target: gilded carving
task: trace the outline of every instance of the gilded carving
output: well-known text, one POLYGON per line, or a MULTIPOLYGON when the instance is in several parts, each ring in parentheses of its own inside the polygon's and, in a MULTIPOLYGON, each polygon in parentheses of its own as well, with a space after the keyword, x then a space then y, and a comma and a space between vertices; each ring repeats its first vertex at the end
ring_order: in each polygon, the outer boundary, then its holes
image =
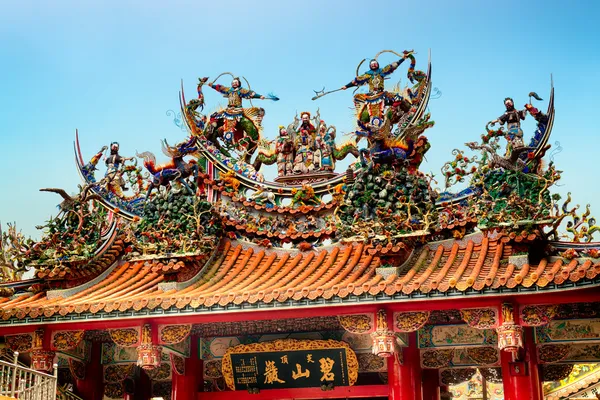
POLYGON ((33 334, 33 349, 42 349, 43 347, 44 330, 45 329, 42 328, 35 330, 33 334))
POLYGON ((570 350, 569 345, 544 345, 538 347, 538 357, 541 363, 552 363, 560 361, 568 355, 570 350))
POLYGON ((110 329, 109 331, 111 339, 120 347, 135 347, 140 343, 141 339, 141 327, 131 327, 133 328, 110 329))
POLYGON ((80 343, 84 336, 85 332, 84 330, 79 330, 75 331, 57 331, 52 333, 52 341, 51 347, 56 350, 60 351, 64 351, 73 349, 77 347, 80 343))
POLYGON ((520 315, 521 320, 525 326, 530 326, 535 327, 545 325, 549 323, 556 315, 558 310, 558 305, 527 305, 522 308, 520 315))
POLYGON ((450 349, 444 350, 426 350, 421 352, 421 363, 424 368, 444 368, 450 366, 454 354, 454 350, 450 349))
POLYGON ((179 343, 183 341, 188 337, 190 333, 192 328, 192 324, 186 324, 182 325, 163 325, 159 326, 159 344, 175 344, 179 343))
POLYGON ((492 365, 498 363, 499 357, 498 349, 494 347, 489 347, 482 347, 470 348, 466 349, 468 355, 476 364, 481 365, 492 365))
POLYGON ((402 312, 394 313, 394 330, 398 332, 413 332, 418 330, 424 326, 428 322, 430 315, 430 311, 420 311, 418 312, 402 312))
POLYGON ((181 356, 176 354, 170 353, 169 356, 170 356, 170 360, 173 372, 178 375, 184 375, 185 373, 185 358, 181 356))
POLYGON ((145 324, 141 330, 141 344, 137 348, 138 357, 137 361, 137 365, 148 372, 149 371, 154 370, 161 367, 162 347, 156 345, 152 343, 151 327, 149 324, 145 324))
POLYGON ((357 355, 359 366, 359 372, 387 372, 387 367, 385 359, 374 354, 370 353, 359 353, 357 355))
MULTIPOLYGON (((552 365, 551 367, 557 367, 556 372, 556 376, 548 376, 548 378, 560 377, 559 372, 563 377, 568 367, 572 368, 571 372, 561 380, 552 381, 548 381, 543 384, 544 394, 547 399, 552 400, 568 398, 574 393, 578 393, 577 398, 594 398, 593 393, 587 392, 593 396, 586 396, 585 389, 595 388, 594 386, 600 379, 600 364, 596 363, 590 364, 568 364, 552 365), (566 368, 560 371, 561 367, 566 368)), ((544 379, 544 371, 548 365, 544 365, 542 371, 542 379, 544 379)))
POLYGON ((124 391, 121 383, 120 382, 118 383, 108 383, 104 385, 104 398, 113 399, 123 399, 124 393, 124 391))
POLYGON ((512 323, 514 323, 514 309, 512 304, 508 303, 503 303, 502 306, 502 310, 503 324, 512 323))
POLYGON ((222 377, 222 363, 221 359, 215 359, 209 360, 204 362, 204 377, 208 379, 217 379, 222 377))
POLYGON ((374 328, 373 318, 372 314, 354 314, 350 315, 342 315, 338 316, 339 321, 341 325, 346 331, 357 334, 362 334, 371 332, 374 328))
POLYGON ((33 347, 33 334, 19 334, 15 335, 5 335, 5 343, 13 352, 16 351, 20 353, 23 353, 31 351, 33 347))
POLYGON ((171 363, 165 363, 161 363, 159 367, 150 370, 146 370, 146 373, 151 380, 156 381, 162 381, 171 379, 171 363))
POLYGON ((134 363, 129 363, 127 364, 117 364, 104 366, 104 383, 120 383, 126 378, 130 376, 134 373, 134 363))
POLYGON ((460 311, 462 319, 470 326, 477 329, 489 329, 494 328, 498 326, 498 313, 497 309, 493 308, 475 308, 471 309, 461 309, 460 311))

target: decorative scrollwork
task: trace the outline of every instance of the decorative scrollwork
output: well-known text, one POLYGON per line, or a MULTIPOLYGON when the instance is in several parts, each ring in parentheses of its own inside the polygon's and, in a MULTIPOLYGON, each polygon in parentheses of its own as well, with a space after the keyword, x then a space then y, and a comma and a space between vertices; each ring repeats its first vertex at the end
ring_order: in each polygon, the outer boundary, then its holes
POLYGON ((106 383, 104 386, 104 397, 110 399, 122 399, 124 395, 124 390, 122 385, 119 381, 119 383, 113 382, 115 383, 106 383))
POLYGON ((473 377, 477 371, 475 368, 460 368, 456 369, 448 369, 441 371, 441 382, 445 385, 456 385, 461 383, 466 382, 473 378, 473 377))
POLYGON ((161 363, 159 367, 154 369, 148 370, 146 372, 149 378, 154 381, 162 381, 171 379, 171 363, 161 363))
POLYGON ((535 327, 545 325, 549 323, 555 316, 558 309, 558 305, 527 305, 522 308, 520 317, 522 322, 527 326, 535 327))
POLYGON ((374 328, 373 314, 354 314, 352 315, 342 315, 338 316, 339 321, 343 328, 347 331, 351 333, 358 334, 362 334, 371 332, 374 328))
POLYGON ((430 315, 430 311, 420 311, 418 312, 404 312, 394 313, 394 330, 398 332, 413 332, 418 330, 422 327, 428 322, 430 315))
POLYGON ((474 328, 479 329, 490 329, 495 328, 498 324, 498 313, 497 309, 493 308, 475 308, 473 309, 461 309, 460 312, 463 319, 468 325, 474 328))
POLYGON ((441 368, 450 367, 451 363, 454 353, 454 349, 445 349, 443 350, 426 350, 421 353, 421 362, 423 367, 428 368, 441 368))
POLYGON ((57 331, 52 333, 52 348, 56 350, 61 351, 70 350, 76 348, 84 337, 85 331, 83 330, 79 330, 77 331, 57 331))
POLYGON ((176 344, 181 342, 187 338, 191 331, 192 325, 190 324, 186 324, 184 325, 167 325, 159 327, 159 339, 161 344, 176 344))
POLYGON ((204 362, 204 377, 208 379, 217 379, 222 377, 222 359, 215 359, 213 360, 208 360, 204 362))
POLYGON ((23 353, 31 351, 33 347, 33 334, 19 334, 17 335, 5 335, 5 341, 6 345, 13 351, 16 351, 20 353, 23 353))
POLYGON ((133 374, 134 370, 134 363, 128 363, 126 364, 116 364, 106 365, 104 368, 104 383, 120 383, 125 379, 133 374))
POLYGON ((387 371, 385 359, 374 354, 370 353, 361 353, 357 354, 360 372, 383 372, 387 371))
POLYGON ((109 331, 111 338, 118 346, 123 347, 135 347, 140 343, 141 339, 141 327, 132 327, 134 328, 110 329, 109 331))
POLYGON ((560 381, 567 378, 573 370, 574 364, 553 364, 551 365, 542 365, 541 368, 542 381, 546 382, 553 381, 560 381))
POLYGON ((185 358, 182 356, 171 353, 168 355, 170 356, 170 360, 173 372, 178 375, 184 375, 185 373, 185 358))
POLYGON ((565 358, 569 354, 570 350, 570 346, 566 345, 545 345, 538 347, 538 355, 540 362, 545 363, 552 363, 560 361, 565 358))
POLYGON ((473 361, 479 365, 493 365, 499 363, 499 353, 497 348, 493 347, 478 347, 474 348, 467 348, 467 354, 473 361))

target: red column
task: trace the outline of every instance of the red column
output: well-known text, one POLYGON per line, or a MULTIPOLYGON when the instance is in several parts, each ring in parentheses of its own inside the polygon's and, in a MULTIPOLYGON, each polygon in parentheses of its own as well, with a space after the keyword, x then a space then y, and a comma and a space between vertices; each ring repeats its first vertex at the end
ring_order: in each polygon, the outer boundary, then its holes
POLYGON ((101 357, 102 345, 100 342, 94 341, 91 345, 90 359, 86 366, 85 376, 85 380, 76 380, 76 387, 78 395, 85 400, 102 400, 104 391, 103 384, 103 367, 101 363, 101 357))
POLYGON ((201 382, 203 381, 203 368, 202 361, 198 357, 198 338, 192 338, 191 343, 191 350, 190 357, 186 359, 184 375, 173 375, 171 400, 195 400, 199 398, 197 393, 201 382))
POLYGON ((399 369, 401 386, 403 386, 403 400, 422 400, 422 372, 420 364, 420 352, 417 345, 417 334, 414 332, 409 334, 409 346, 404 349, 404 353, 403 362, 399 369))
POLYGON ((436 369, 424 369, 422 372, 422 396, 423 400, 439 400, 439 371, 436 369))
POLYGON ((528 364, 528 369, 530 385, 531 398, 534 400, 543 400, 543 392, 537 357, 537 352, 534 335, 534 328, 525 328, 525 351, 526 349, 525 359, 528 364))
POLYGON ((401 390, 399 376, 399 366, 396 357, 388 357, 387 361, 389 393, 388 398, 390 400, 401 400, 401 390))
POLYGON ((527 368, 526 367, 524 362, 513 362, 513 354, 502 350, 501 355, 502 378, 504 391, 504 400, 520 400, 531 399, 529 392, 530 385, 529 382, 529 378, 523 368, 527 368))
POLYGON ((527 328, 524 333, 525 349, 520 352, 520 356, 518 360, 513 362, 513 357, 511 353, 503 351, 501 355, 502 373, 505 400, 543 400, 540 381, 536 350, 532 330, 527 328))
POLYGON ((139 379, 137 380, 135 389, 135 393, 133 397, 134 400, 149 400, 152 396, 152 386, 151 388, 152 382, 150 378, 149 378, 145 371, 141 370, 139 375, 139 379))

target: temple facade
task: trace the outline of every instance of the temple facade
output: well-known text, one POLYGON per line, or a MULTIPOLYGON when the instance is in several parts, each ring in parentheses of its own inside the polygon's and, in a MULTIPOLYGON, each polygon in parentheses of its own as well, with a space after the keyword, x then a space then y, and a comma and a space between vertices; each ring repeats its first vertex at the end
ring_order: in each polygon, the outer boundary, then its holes
POLYGON ((85 158, 76 134, 75 161, 83 181, 76 196, 55 188, 41 189, 62 196, 58 214, 45 224, 39 242, 25 237, 13 225, 3 226, 0 273, 0 333, 3 359, 0 394, 14 398, 106 400, 111 399, 235 400, 350 399, 429 400, 454 399, 513 400, 600 399, 600 243, 593 240, 598 227, 588 207, 584 212, 552 191, 561 174, 547 158, 555 114, 554 90, 551 86, 545 112, 532 105, 545 100, 532 91, 524 108, 518 110, 512 97, 504 99, 505 113, 487 123, 480 140, 451 151, 440 182, 418 169, 431 144, 424 133, 435 125, 427 111, 432 92, 431 62, 419 72, 413 52, 382 51, 340 89, 316 92, 314 99, 352 88, 357 128, 343 144, 335 128, 317 110, 300 112, 269 141, 262 128, 262 118, 268 118, 268 102, 280 98, 253 91, 245 78, 232 75, 229 87, 218 83, 224 77, 198 79, 197 96, 188 101, 182 86, 180 123, 187 135, 179 144, 160 143, 167 162, 160 165, 151 151, 122 156, 116 141, 85 158), (210 115, 203 115, 206 87, 227 98, 227 105, 210 115), (55 375, 56 393, 25 397, 42 377, 55 375), (384 80, 404 69, 410 85, 387 90, 384 80), (11 363, 42 374, 36 379, 6 372, 11 363), (267 178, 269 165, 276 165, 276 179, 267 178), (532 120, 533 134, 524 133, 526 120, 532 120), (384 56, 395 60, 384 66, 378 63, 384 56))

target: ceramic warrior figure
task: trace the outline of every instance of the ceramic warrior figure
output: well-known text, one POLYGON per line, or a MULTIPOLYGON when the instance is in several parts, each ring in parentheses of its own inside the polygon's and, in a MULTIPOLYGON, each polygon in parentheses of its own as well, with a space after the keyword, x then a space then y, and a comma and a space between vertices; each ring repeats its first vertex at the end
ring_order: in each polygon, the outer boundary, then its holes
POLYGON ((279 136, 277 140, 276 146, 277 158, 278 176, 283 176, 292 174, 293 170, 294 156, 294 144, 292 139, 289 135, 285 127, 281 126, 279 128, 279 136))
POLYGON ((507 124, 507 133, 513 147, 520 147, 524 145, 523 140, 523 133, 520 121, 525 119, 528 110, 516 110, 514 106, 514 102, 512 98, 507 97, 504 101, 506 112, 496 120, 492 121, 492 127, 495 123, 499 123, 502 125, 507 124))
POLYGON ((134 157, 122 157, 119 153, 119 143, 114 142, 110 144, 110 154, 105 161, 107 168, 105 176, 112 183, 118 183, 123 190, 128 190, 122 175, 122 169, 124 161, 132 160, 134 157))
POLYGON ((223 94, 228 100, 228 104, 225 110, 212 114, 210 118, 211 129, 221 129, 223 139, 228 146, 237 145, 245 149, 247 155, 251 156, 256 149, 259 137, 260 123, 264 114, 264 110, 256 107, 248 108, 242 108, 242 99, 268 99, 278 101, 277 97, 270 95, 266 97, 248 89, 242 88, 240 79, 236 77, 232 80, 231 87, 220 85, 213 82, 207 84, 213 89, 223 94))
POLYGON ((399 101, 399 95, 389 93, 384 90, 384 79, 395 71, 405 60, 410 53, 405 51, 404 57, 382 68, 381 69, 377 60, 371 60, 369 65, 370 69, 362 75, 358 76, 346 85, 342 87, 343 90, 352 87, 368 85, 369 89, 367 94, 359 93, 354 96, 354 101, 359 114, 359 119, 363 122, 369 122, 372 117, 383 117, 384 107, 399 101))
POLYGON ((332 171, 335 169, 335 160, 333 152, 335 147, 335 143, 336 129, 333 125, 327 128, 323 123, 323 131, 320 133, 323 138, 321 148, 321 167, 323 170, 332 171))

